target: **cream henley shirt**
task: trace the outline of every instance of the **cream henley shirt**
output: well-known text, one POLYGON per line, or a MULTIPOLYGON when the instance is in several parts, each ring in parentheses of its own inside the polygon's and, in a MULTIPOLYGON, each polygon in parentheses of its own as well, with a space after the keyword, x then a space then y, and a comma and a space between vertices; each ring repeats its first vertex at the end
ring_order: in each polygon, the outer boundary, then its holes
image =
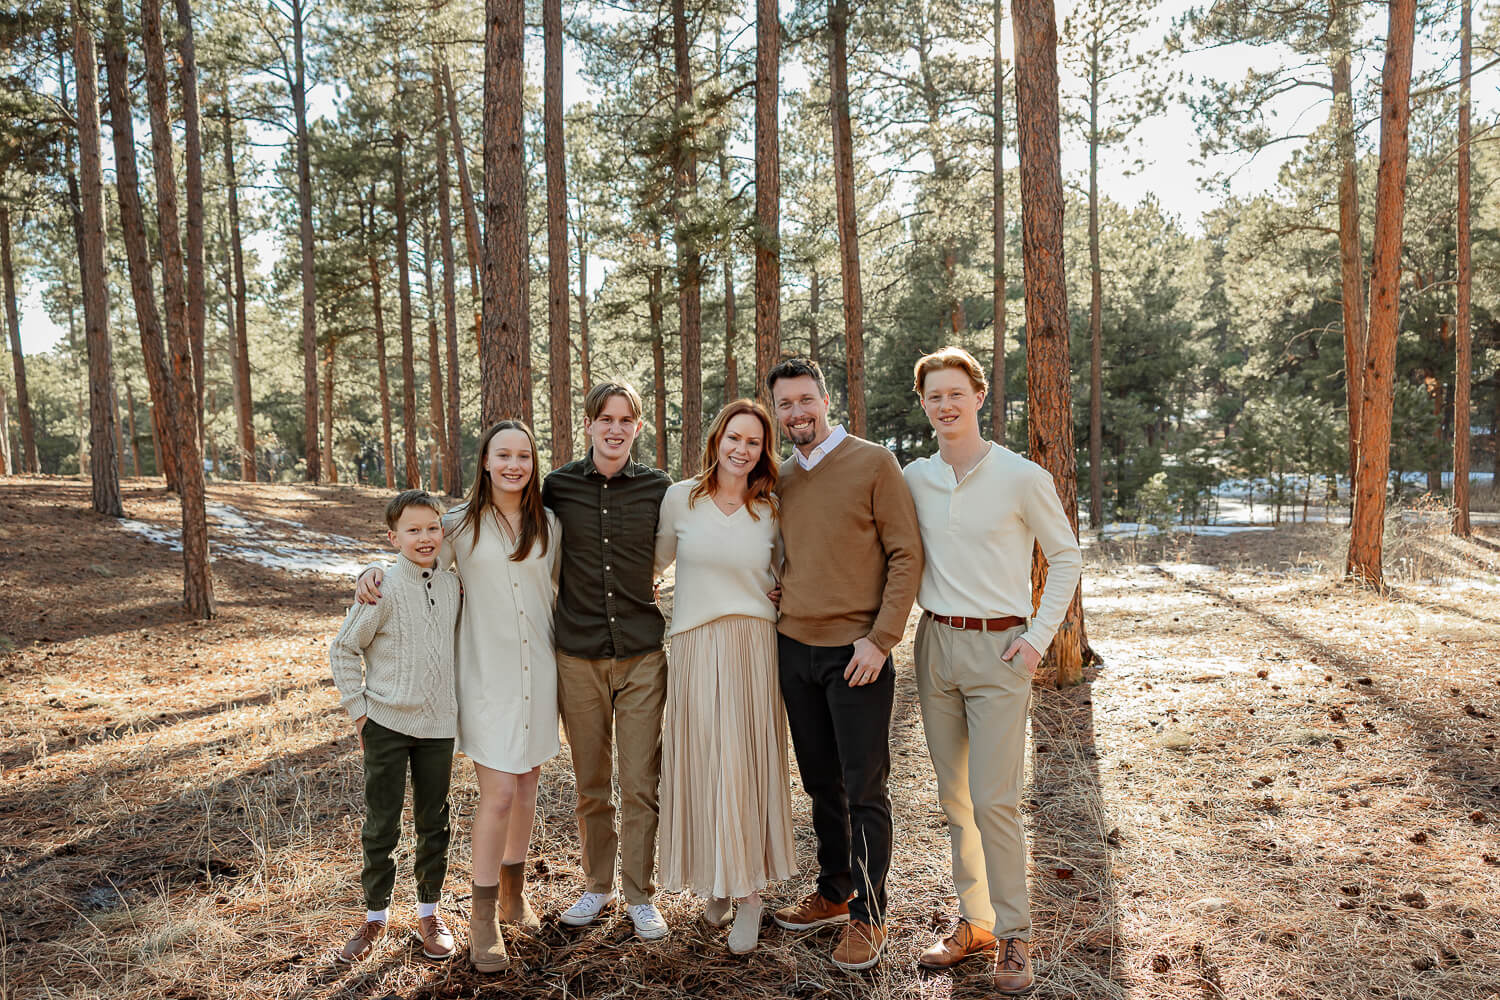
POLYGON ((1039 653, 1045 653, 1063 619, 1082 575, 1081 551, 1050 474, 1037 464, 991 441, 988 451, 960 482, 940 454, 912 461, 902 473, 913 497, 926 556, 918 596, 919 606, 936 614, 987 619, 1012 615, 1031 619, 1025 638, 1039 653), (1030 571, 1034 541, 1048 560, 1047 578, 1040 603, 1032 616, 1030 571))

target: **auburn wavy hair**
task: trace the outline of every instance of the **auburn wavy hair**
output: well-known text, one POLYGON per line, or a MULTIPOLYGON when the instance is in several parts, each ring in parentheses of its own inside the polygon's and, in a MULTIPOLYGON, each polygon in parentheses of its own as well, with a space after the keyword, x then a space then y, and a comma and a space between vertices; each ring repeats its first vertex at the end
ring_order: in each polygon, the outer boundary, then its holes
POLYGON ((693 506, 699 499, 711 498, 719 488, 719 449, 729 423, 734 417, 745 414, 753 416, 760 422, 763 431, 761 455, 747 477, 748 486, 746 505, 753 520, 760 520, 756 508, 757 502, 764 502, 769 506, 774 517, 779 514, 779 505, 775 493, 778 475, 774 455, 776 448, 775 426, 769 414, 759 402, 742 398, 726 405, 715 418, 709 429, 704 449, 700 475, 689 496, 689 507, 693 506))
POLYGON ((486 430, 479 444, 475 477, 465 502, 466 508, 458 531, 470 531, 471 551, 477 543, 481 526, 492 508, 497 523, 500 517, 486 465, 486 458, 491 441, 504 430, 517 430, 525 434, 533 456, 533 473, 523 492, 521 507, 521 525, 517 543, 510 560, 520 562, 527 558, 535 544, 540 543, 540 555, 546 555, 549 542, 549 529, 544 508, 537 465, 538 458, 534 433, 525 422, 506 418, 486 430))

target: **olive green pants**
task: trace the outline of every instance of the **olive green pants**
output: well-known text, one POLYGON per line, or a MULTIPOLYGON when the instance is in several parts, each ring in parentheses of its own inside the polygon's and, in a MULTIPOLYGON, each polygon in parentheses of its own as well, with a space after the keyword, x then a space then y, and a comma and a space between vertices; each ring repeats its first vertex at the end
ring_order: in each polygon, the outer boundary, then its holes
POLYGON ((361 835, 363 854, 362 885, 368 910, 382 910, 389 907, 397 871, 392 855, 398 843, 408 768, 411 774, 415 845, 413 863, 418 903, 438 903, 446 874, 450 829, 448 795, 454 747, 454 739, 422 739, 396 732, 367 719, 363 728, 364 792, 366 812, 361 835))

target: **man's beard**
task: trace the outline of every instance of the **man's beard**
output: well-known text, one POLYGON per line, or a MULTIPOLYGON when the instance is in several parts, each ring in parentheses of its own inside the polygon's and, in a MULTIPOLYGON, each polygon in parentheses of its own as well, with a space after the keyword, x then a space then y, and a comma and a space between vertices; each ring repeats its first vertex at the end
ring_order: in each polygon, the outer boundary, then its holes
POLYGON ((816 439, 817 431, 817 427, 816 422, 812 422, 805 431, 798 431, 794 430, 789 427, 784 427, 791 442, 795 445, 799 446, 812 443, 816 439))

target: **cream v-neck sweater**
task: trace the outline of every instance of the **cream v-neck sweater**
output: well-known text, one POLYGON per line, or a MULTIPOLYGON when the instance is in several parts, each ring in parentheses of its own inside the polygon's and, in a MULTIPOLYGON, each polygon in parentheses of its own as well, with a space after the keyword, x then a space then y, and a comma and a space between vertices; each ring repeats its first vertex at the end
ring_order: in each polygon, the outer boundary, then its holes
POLYGON ((775 586, 774 567, 778 557, 778 524, 770 506, 761 502, 757 507, 758 520, 751 517, 747 505, 726 516, 708 496, 691 505, 688 500, 697 480, 686 480, 669 487, 662 501, 656 542, 655 571, 658 575, 675 560, 677 566, 671 625, 672 636, 727 615, 742 615, 776 622, 777 612, 767 594, 775 586))

